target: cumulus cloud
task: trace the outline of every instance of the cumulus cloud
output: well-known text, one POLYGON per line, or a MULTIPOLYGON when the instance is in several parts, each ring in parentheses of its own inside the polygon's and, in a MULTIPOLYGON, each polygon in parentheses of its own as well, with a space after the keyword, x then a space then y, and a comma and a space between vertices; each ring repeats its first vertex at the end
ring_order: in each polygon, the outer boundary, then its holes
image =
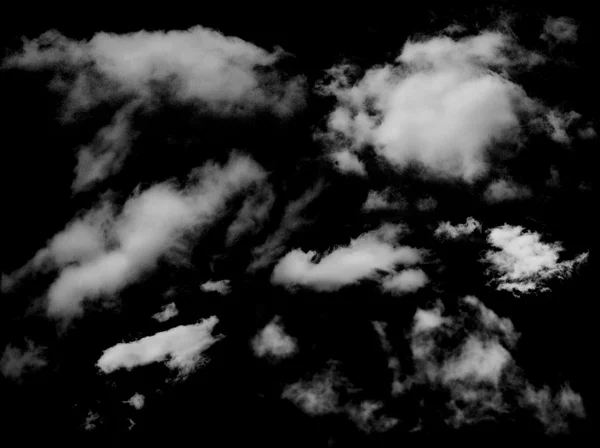
POLYGON ((449 222, 441 222, 438 226, 434 232, 435 236, 455 239, 460 237, 469 235, 477 230, 481 231, 482 228, 480 223, 472 217, 469 217, 464 224, 458 224, 454 225, 449 222))
POLYGON ((133 407, 138 410, 144 407, 145 402, 145 398, 143 394, 135 393, 126 403, 130 404, 133 407))
POLYGON ((362 176, 366 175, 366 170, 364 165, 359 159, 356 154, 348 150, 343 150, 332 153, 330 156, 335 165, 340 171, 354 173, 362 176))
POLYGON ((225 165, 208 164, 201 169, 193 172, 187 186, 180 190, 170 183, 159 184, 129 198, 118 215, 112 213, 111 207, 96 209, 70 224, 66 229, 51 240, 49 246, 41 251, 25 269, 35 268, 38 258, 51 258, 58 266, 65 265, 48 291, 48 310, 51 315, 70 316, 80 312, 83 300, 114 294, 154 267, 161 256, 167 255, 174 261, 183 261, 186 250, 182 238, 187 232, 196 231, 209 224, 219 215, 227 199, 247 186, 263 180, 266 172, 247 156, 233 155, 225 165))
POLYGON ((62 88, 69 93, 70 107, 77 109, 96 104, 109 95, 136 95, 144 99, 151 99, 155 84, 166 83, 180 100, 200 100, 221 113, 238 113, 258 107, 268 108, 280 115, 288 115, 304 103, 304 80, 300 76, 285 80, 275 71, 263 70, 272 67, 283 56, 283 52, 271 53, 239 38, 226 36, 214 30, 197 26, 183 31, 142 31, 125 34, 99 32, 88 41, 78 41, 67 38, 56 31, 49 31, 37 38, 26 41, 22 51, 5 60, 5 65, 30 69, 51 68, 70 71, 72 81, 66 76, 54 82, 53 86, 62 88))
POLYGON ((564 43, 575 43, 577 40, 577 36, 578 26, 574 19, 567 17, 557 17, 559 18, 548 17, 544 25, 544 32, 540 37, 545 40, 553 42, 564 43))
POLYGON ((358 166, 355 156, 367 145, 374 147, 377 152, 395 166, 404 167, 412 163, 418 163, 437 175, 461 178, 470 182, 487 172, 486 151, 497 141, 514 142, 519 139, 522 124, 519 116, 524 113, 536 113, 541 106, 529 99, 523 89, 509 80, 508 74, 513 67, 534 65, 542 61, 543 57, 522 49, 507 35, 497 32, 486 31, 478 35, 457 39, 445 36, 406 42, 394 66, 389 64, 369 69, 358 82, 350 82, 353 68, 348 66, 335 67, 329 73, 334 80, 321 86, 321 91, 336 97, 339 103, 329 117, 326 139, 341 145, 339 158, 346 160, 351 156, 353 166, 358 166), (349 152, 348 141, 353 152, 349 152))
POLYGON ((231 290, 230 283, 229 285, 229 280, 221 280, 215 281, 209 280, 200 286, 203 291, 208 292, 216 292, 222 295, 228 295, 231 290))
POLYGON ((29 372, 33 372, 46 366, 47 362, 43 355, 43 349, 36 346, 33 342, 28 340, 24 349, 10 345, 6 346, 0 360, 0 371, 4 377, 10 378, 14 380, 20 380, 23 375, 29 372))
POLYGON ((311 222, 301 215, 305 210, 319 195, 323 189, 324 185, 322 181, 318 181, 313 187, 305 191, 299 198, 289 202, 286 206, 278 228, 264 243, 254 248, 252 252, 254 258, 247 270, 252 272, 269 266, 272 262, 280 257, 286 250, 286 243, 291 234, 311 222))
POLYGON ((560 255, 563 249, 560 243, 544 243, 538 233, 525 231, 522 226, 511 226, 506 224, 490 230, 488 236, 488 242, 497 249, 487 251, 483 260, 490 264, 490 270, 497 276, 494 280, 497 284, 497 289, 523 293, 544 289, 543 285, 544 281, 554 277, 563 278, 570 275, 574 267, 584 262, 589 254, 584 253, 571 260, 559 261, 560 255))
POLYGON ((428 276, 420 269, 407 269, 385 279, 382 284, 382 288, 386 291, 394 293, 404 293, 413 292, 425 286, 428 282, 428 276))
POLYGON ((201 353, 221 338, 212 336, 213 330, 218 321, 215 315, 196 324, 178 326, 129 343, 120 343, 105 350, 97 363, 98 367, 107 374, 119 369, 125 369, 130 370, 136 367, 153 363, 167 361, 166 365, 171 369, 178 369, 182 374, 186 375, 193 371, 202 361, 201 353))
POLYGON ((279 318, 275 318, 261 330, 257 336, 253 339, 252 344, 254 352, 257 356, 262 357, 269 355, 275 358, 283 358, 288 357, 296 352, 297 346, 295 339, 286 334, 279 318))
POLYGON ((161 311, 151 316, 156 320, 160 322, 165 322, 178 315, 179 313, 175 303, 171 303, 164 306, 161 311))
POLYGON ((484 193, 485 200, 491 203, 495 203, 513 200, 530 198, 532 196, 532 192, 528 187, 520 185, 512 181, 501 179, 491 183, 484 193))
POLYGON ((362 279, 377 277, 381 271, 391 273, 398 264, 414 264, 422 260, 420 251, 411 247, 398 246, 391 241, 389 233, 392 229, 388 227, 383 227, 373 231, 369 232, 351 241, 348 246, 337 248, 326 254, 320 256, 314 251, 305 252, 300 249, 295 249, 282 258, 274 269, 271 280, 275 284, 280 284, 290 287, 297 285, 308 287, 320 291, 331 291, 357 282, 362 279))

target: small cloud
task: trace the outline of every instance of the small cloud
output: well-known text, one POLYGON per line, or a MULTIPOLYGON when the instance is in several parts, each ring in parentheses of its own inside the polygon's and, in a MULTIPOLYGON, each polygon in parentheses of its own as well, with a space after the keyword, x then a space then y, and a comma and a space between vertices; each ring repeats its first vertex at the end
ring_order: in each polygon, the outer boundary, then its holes
POLYGON ((500 179, 491 183, 485 191, 484 196, 487 202, 494 203, 529 198, 532 196, 532 192, 528 187, 519 185, 511 181, 508 181, 504 179, 500 179))
POLYGON ((161 311, 151 316, 156 320, 162 323, 178 315, 179 313, 175 303, 171 303, 164 306, 161 311))
POLYGON ((478 221, 471 217, 469 217, 464 224, 460 224, 454 225, 449 222, 444 222, 440 223, 434 233, 438 237, 443 237, 455 239, 460 237, 469 235, 477 230, 481 232, 482 226, 478 221))
POLYGON ((304 252, 300 249, 293 250, 280 260, 273 272, 271 281, 275 284, 281 284, 287 287, 303 286, 322 291, 332 291, 347 285, 353 284, 363 279, 375 277, 382 271, 392 273, 397 264, 414 264, 421 261, 421 252, 411 247, 398 246, 390 242, 388 233, 395 230, 385 227, 366 233, 351 241, 347 247, 339 247, 326 254, 320 256, 314 251, 304 252))
POLYGON ((293 338, 286 334, 283 327, 280 323, 280 319, 276 317, 260 331, 260 332, 252 341, 253 350, 258 357, 263 357, 268 355, 274 358, 285 358, 290 356, 296 352, 297 348, 296 342, 293 338))
POLYGON ((26 348, 22 349, 10 345, 6 346, 0 360, 0 371, 4 377, 10 378, 14 380, 20 381, 22 376, 30 372, 33 372, 46 366, 47 362, 43 357, 43 349, 34 345, 32 341, 26 340, 26 348))
POLYGON ((523 404, 534 409, 536 417, 544 426, 547 434, 557 434, 569 432, 570 425, 574 420, 586 418, 586 413, 581 396, 573 391, 568 385, 564 386, 558 393, 553 393, 547 385, 539 390, 528 384, 523 394, 523 404))
POLYGON ((126 403, 130 404, 133 407, 138 410, 144 407, 145 401, 145 396, 138 393, 135 393, 126 403))
POLYGON ((428 282, 428 277, 421 269, 406 269, 385 279, 381 287, 386 291, 394 293, 404 293, 413 292, 425 286, 428 282))
POLYGON ((543 243, 540 235, 534 232, 528 232, 519 226, 511 226, 506 224, 489 231, 488 242, 497 249, 487 251, 484 257, 484 261, 490 264, 490 271, 500 275, 494 280, 497 284, 497 289, 523 293, 543 289, 543 282, 548 279, 556 277, 569 277, 574 267, 584 262, 587 258, 587 253, 581 254, 573 260, 559 261, 559 255, 563 250, 560 243, 543 243))
POLYGON ((363 211, 390 210, 397 210, 402 209, 405 205, 405 201, 402 199, 391 198, 390 191, 387 189, 381 192, 375 191, 370 191, 362 207, 363 211))
POLYGON ((124 368, 128 370, 142 365, 169 360, 166 364, 170 369, 179 369, 184 375, 193 371, 202 360, 201 353, 219 340, 219 337, 213 337, 211 333, 218 320, 215 315, 194 325, 180 326, 128 343, 120 343, 106 350, 97 362, 97 366, 105 373, 110 373, 116 370, 124 368))
POLYGON ((578 26, 574 19, 567 17, 557 17, 559 18, 548 17, 544 25, 544 31, 540 38, 548 41, 562 43, 575 43, 577 40, 577 36, 578 26))
POLYGON ((364 165, 359 159, 357 155, 347 150, 341 150, 343 151, 338 151, 331 154, 331 158, 334 162, 336 166, 340 171, 345 172, 349 172, 357 174, 361 176, 366 176, 366 171, 364 165))
POLYGON ((87 415, 83 425, 85 430, 88 431, 94 430, 101 422, 102 421, 99 414, 95 413, 90 410, 87 415))
POLYGON ((221 280, 215 281, 209 280, 201 285, 200 287, 203 291, 208 292, 216 292, 222 295, 226 295, 230 293, 231 289, 230 282, 229 280, 221 280))

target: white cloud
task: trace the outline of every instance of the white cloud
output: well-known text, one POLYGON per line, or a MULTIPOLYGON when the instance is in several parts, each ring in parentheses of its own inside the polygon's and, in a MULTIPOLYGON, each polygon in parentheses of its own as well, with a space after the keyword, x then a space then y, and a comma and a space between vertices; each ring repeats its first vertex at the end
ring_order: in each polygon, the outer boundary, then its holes
POLYGON ((132 406, 136 409, 138 410, 144 407, 145 401, 145 396, 138 393, 135 393, 126 403, 130 404, 132 406))
POLYGON ((216 292, 222 295, 226 295, 230 293, 231 289, 229 282, 229 280, 221 280, 215 281, 209 280, 200 286, 203 291, 208 292, 216 292))
POLYGON ((115 216, 104 208, 92 211, 82 218, 71 223, 66 230, 56 236, 41 254, 50 254, 53 260, 60 263, 73 262, 64 267, 48 292, 48 310, 51 315, 68 316, 80 313, 82 300, 114 294, 154 267, 160 257, 166 255, 173 261, 183 261, 186 248, 181 238, 188 232, 195 231, 208 224, 217 217, 229 197, 249 185, 264 179, 265 173, 253 160, 243 156, 233 155, 225 166, 210 164, 192 174, 189 185, 180 191, 168 183, 158 184, 139 194, 133 195, 125 204, 120 214, 115 216))
POLYGON ((397 293, 402 293, 413 292, 425 286, 428 282, 428 277, 421 269, 406 269, 385 279, 381 287, 386 291, 397 293))
POLYGON ((518 140, 521 127, 520 112, 537 112, 541 106, 529 99, 520 87, 508 80, 506 72, 516 65, 541 63, 542 57, 521 49, 506 35, 496 32, 484 32, 478 35, 456 40, 449 37, 436 37, 421 41, 408 41, 396 61, 397 65, 384 65, 367 70, 363 78, 354 84, 349 81, 350 66, 337 67, 328 72, 334 79, 329 85, 321 86, 321 91, 335 96, 340 102, 329 117, 327 139, 341 146, 340 157, 347 158, 349 141, 353 152, 357 153, 366 145, 372 145, 378 153, 394 165, 401 167, 416 162, 438 175, 456 177, 471 181, 485 174, 487 170, 486 152, 495 141, 513 142, 518 140), (511 58, 506 57, 507 49, 512 52, 511 58))
POLYGON ((175 303, 169 303, 163 307, 161 311, 151 316, 156 320, 160 322, 165 322, 178 315, 179 313, 175 303))
POLYGON ((491 203, 495 203, 519 199, 525 199, 532 196, 532 192, 529 188, 504 179, 500 179, 491 183, 485 191, 484 196, 487 201, 491 203))
POLYGON ((555 277, 564 277, 570 275, 574 267, 587 259, 587 253, 582 254, 572 260, 559 261, 559 255, 563 250, 561 243, 545 243, 541 241, 540 235, 534 232, 528 232, 519 226, 505 225, 489 230, 488 242, 498 250, 486 251, 484 260, 489 263, 493 272, 500 276, 494 280, 498 283, 497 289, 523 293, 536 290, 543 286, 543 281, 555 277))
POLYGON ((454 225, 449 222, 441 222, 436 229, 434 233, 437 237, 443 236, 449 238, 460 238, 458 237, 469 235, 477 230, 481 232, 481 225, 478 221, 471 217, 469 217, 464 224, 460 224, 454 225))
POLYGON ((259 73, 256 68, 271 67, 283 56, 283 52, 270 53, 240 38, 225 36, 213 30, 197 26, 184 31, 142 31, 120 35, 111 33, 99 32, 88 41, 71 40, 55 31, 49 31, 37 38, 25 42, 22 52, 4 61, 6 65, 34 69, 48 66, 70 71, 75 74, 74 81, 68 82, 67 77, 53 84, 68 91, 72 108, 76 109, 96 104, 110 94, 127 95, 133 94, 145 99, 151 99, 156 83, 168 84, 176 96, 183 100, 201 100, 221 113, 238 113, 258 107, 270 109, 282 116, 288 115, 304 104, 304 79, 300 77, 285 80, 277 73, 259 73))
POLYGON ((179 369, 182 374, 187 374, 194 370, 202 361, 201 353, 220 339, 211 334, 218 321, 217 317, 213 316, 196 324, 176 327, 129 343, 120 343, 106 350, 97 362, 97 366, 106 374, 122 368, 129 370, 138 366, 169 360, 166 364, 170 369, 179 369))
POLYGON ((362 176, 366 175, 366 171, 363 163, 359 159, 356 154, 347 150, 341 150, 343 151, 338 151, 331 154, 331 158, 338 169, 343 172, 351 172, 362 176))
POLYGON ((544 32, 540 37, 545 40, 563 43, 575 43, 577 40, 577 35, 578 27, 576 23, 572 18, 566 17, 557 17, 559 18, 548 17, 544 26, 544 32))
POLYGON ((411 247, 398 247, 390 241, 387 233, 391 230, 383 227, 374 231, 366 233, 351 241, 348 246, 336 248, 329 253, 321 256, 315 261, 318 254, 314 251, 304 252, 300 249, 295 249, 282 258, 273 271, 272 282, 290 287, 297 285, 305 286, 322 291, 331 291, 357 282, 362 279, 376 277, 382 271, 392 273, 397 264, 413 264, 421 261, 421 254, 418 250, 411 247))
POLYGON ((255 354, 260 357, 268 355, 278 358, 283 358, 288 357, 296 352, 297 348, 295 339, 286 334, 278 319, 276 318, 264 327, 257 336, 253 339, 252 344, 255 354))

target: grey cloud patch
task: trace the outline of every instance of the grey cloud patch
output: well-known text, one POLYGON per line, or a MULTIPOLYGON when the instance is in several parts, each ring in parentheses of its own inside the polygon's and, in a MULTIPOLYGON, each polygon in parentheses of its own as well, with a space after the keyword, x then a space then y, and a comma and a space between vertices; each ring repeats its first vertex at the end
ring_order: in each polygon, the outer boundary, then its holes
POLYGON ((532 192, 530 188, 505 179, 500 179, 489 184, 488 187, 484 193, 484 197, 488 202, 493 203, 522 199, 526 199, 532 197, 532 192))
POLYGON ((284 328, 279 317, 276 317, 261 330, 252 341, 252 346, 255 354, 259 357, 271 356, 276 359, 289 357, 297 351, 297 344, 295 339, 285 333, 284 328))
POLYGON ((449 238, 453 239, 469 235, 473 232, 482 230, 482 226, 478 221, 471 217, 469 217, 464 224, 458 224, 454 225, 447 221, 440 223, 434 232, 435 236, 449 238))
POLYGON ((220 280, 216 281, 210 280, 201 285, 200 287, 203 291, 208 292, 216 292, 222 295, 226 295, 230 293, 231 287, 228 280, 220 280))
POLYGON ((540 37, 545 40, 561 43, 575 43, 577 39, 578 26, 575 20, 569 17, 548 17, 544 25, 544 32, 540 37))
POLYGON ((0 360, 0 370, 3 376, 15 380, 20 381, 23 375, 43 368, 47 365, 47 361, 44 357, 44 351, 41 347, 37 347, 32 341, 27 340, 24 348, 11 345, 6 346, 0 360))
POLYGON ((267 185, 262 188, 254 195, 248 197, 243 204, 235 219, 230 225, 227 231, 226 240, 226 245, 231 246, 246 235, 255 233, 261 229, 263 224, 268 218, 275 201, 275 194, 270 186, 267 185))
POLYGON ((179 313, 175 303, 171 303, 164 306, 161 311, 151 316, 156 320, 160 322, 165 322, 178 315, 179 313))

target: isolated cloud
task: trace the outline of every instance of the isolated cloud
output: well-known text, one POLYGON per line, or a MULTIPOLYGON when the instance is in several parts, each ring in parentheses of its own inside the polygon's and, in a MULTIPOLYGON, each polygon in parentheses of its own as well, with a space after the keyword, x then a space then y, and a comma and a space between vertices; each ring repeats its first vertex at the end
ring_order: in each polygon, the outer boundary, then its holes
POLYGON ((275 358, 284 358, 289 356, 296 352, 297 346, 295 339, 286 334, 280 322, 280 318, 275 318, 262 329, 257 336, 253 339, 252 344, 254 352, 257 356, 262 357, 269 355, 275 358))
POLYGON ((334 249, 330 252, 320 256, 316 262, 317 253, 314 251, 304 252, 300 249, 295 249, 282 258, 274 269, 271 280, 275 284, 280 284, 290 287, 297 285, 308 287, 322 291, 331 291, 357 282, 362 279, 375 277, 382 271, 392 273, 397 264, 413 264, 422 260, 420 251, 411 247, 398 246, 388 239, 389 228, 383 227, 376 230, 362 235, 356 239, 352 240, 348 246, 334 249))
POLYGON ((190 183, 181 191, 169 183, 159 184, 129 198, 120 214, 114 215, 104 206, 71 223, 63 232, 59 233, 37 257, 51 257, 60 266, 69 262, 62 270, 48 291, 48 310, 51 315, 68 316, 79 313, 82 300, 113 294, 134 281, 143 273, 153 269, 160 256, 169 255, 173 261, 183 260, 186 249, 181 238, 188 232, 195 231, 212 222, 218 215, 227 199, 250 184, 261 181, 266 174, 252 159, 234 154, 224 166, 209 164, 190 175, 190 183))
POLYGON ((145 402, 145 398, 143 394, 135 393, 126 403, 130 404, 132 406, 136 409, 138 410, 144 407, 145 402))
POLYGON ((209 280, 200 286, 203 291, 208 292, 216 292, 222 295, 227 295, 232 290, 229 284, 229 280, 221 280, 215 281, 209 280))
POLYGON ((24 349, 10 345, 6 346, 0 360, 0 371, 4 377, 10 378, 14 380, 20 380, 24 374, 43 368, 47 365, 47 361, 44 357, 42 348, 36 346, 33 342, 28 340, 24 349))
POLYGON ((486 190, 484 194, 485 200, 491 203, 495 203, 519 199, 525 199, 532 196, 532 192, 528 187, 520 185, 512 181, 501 179, 491 183, 486 190))
POLYGON ((151 316, 156 320, 160 322, 165 322, 178 315, 179 313, 175 303, 170 303, 162 307, 161 311, 151 316))
POLYGON ((497 289, 523 293, 543 289, 543 282, 554 277, 564 278, 570 275, 574 267, 583 262, 587 259, 588 254, 584 253, 571 260, 559 261, 559 256, 563 249, 560 243, 544 243, 538 233, 525 231, 523 227, 506 225, 489 230, 488 242, 497 249, 487 251, 483 260, 490 264, 490 269, 497 276, 494 280, 497 284, 497 289))
POLYGON ((213 328, 219 322, 215 315, 192 325, 178 326, 129 343, 120 343, 104 351, 96 365, 107 374, 119 369, 125 369, 130 370, 135 367, 168 360, 166 364, 170 369, 177 369, 183 374, 187 374, 194 370, 202 361, 201 353, 220 339, 212 335, 213 328))
POLYGON ((386 291, 399 294, 404 293, 413 292, 425 286, 429 282, 427 275, 420 269, 406 269, 398 273, 390 276, 383 281, 382 288, 386 291))
POLYGON ((562 43, 575 43, 577 40, 577 35, 578 27, 574 19, 567 17, 557 17, 559 18, 548 17, 544 25, 544 32, 540 37, 545 40, 562 43))
POLYGON ((472 217, 469 217, 464 224, 458 224, 454 225, 449 222, 441 222, 438 226, 434 232, 435 236, 455 239, 460 237, 469 235, 477 230, 481 231, 482 228, 480 223, 472 217))
POLYGON ((71 108, 78 109, 94 105, 111 95, 134 95, 150 101, 157 83, 167 85, 177 97, 183 100, 200 100, 221 113, 241 113, 260 107, 270 109, 280 115, 288 115, 304 103, 304 80, 300 77, 284 80, 278 72, 258 69, 272 67, 283 56, 282 52, 271 53, 239 38, 226 36, 214 30, 196 26, 184 31, 142 31, 125 34, 99 32, 88 41, 78 41, 67 38, 56 31, 49 31, 34 39, 26 41, 22 51, 6 60, 4 65, 29 69, 52 68, 70 71, 73 82, 66 76, 54 82, 53 87, 60 87, 68 92, 71 108))
POLYGON ((531 66, 542 61, 542 57, 522 49, 507 35, 497 32, 486 31, 478 35, 455 40, 449 37, 434 37, 424 40, 406 42, 395 66, 389 64, 369 69, 357 83, 349 81, 354 68, 347 66, 336 67, 328 72, 334 81, 321 87, 321 91, 336 97, 339 103, 329 117, 327 139, 340 146, 337 158, 346 161, 348 166, 360 166, 354 154, 348 151, 348 141, 357 155, 365 145, 370 145, 391 164, 402 167, 415 162, 440 175, 461 178, 470 182, 487 172, 486 152, 496 141, 517 142, 521 131, 520 113, 535 113, 541 106, 529 99, 523 89, 509 80, 508 73, 514 66, 531 66))

